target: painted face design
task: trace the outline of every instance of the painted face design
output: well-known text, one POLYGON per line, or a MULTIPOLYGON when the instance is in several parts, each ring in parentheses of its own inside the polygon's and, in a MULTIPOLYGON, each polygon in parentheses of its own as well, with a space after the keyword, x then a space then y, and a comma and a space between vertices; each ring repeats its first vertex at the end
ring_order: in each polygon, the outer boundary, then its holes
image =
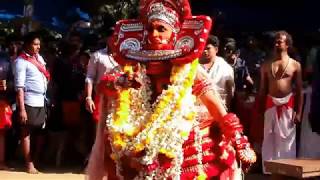
POLYGON ((148 38, 147 49, 154 50, 164 50, 173 49, 173 38, 172 40, 173 34, 173 30, 171 26, 164 22, 159 20, 155 20, 155 21, 150 22, 147 28, 148 30, 148 38))

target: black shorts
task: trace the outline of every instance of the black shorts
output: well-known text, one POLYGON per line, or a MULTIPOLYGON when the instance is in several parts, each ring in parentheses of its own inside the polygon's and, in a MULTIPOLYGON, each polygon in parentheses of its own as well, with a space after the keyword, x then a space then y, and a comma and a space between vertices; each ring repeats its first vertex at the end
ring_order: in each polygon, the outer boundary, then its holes
POLYGON ((25 104, 25 108, 27 115, 27 126, 34 128, 44 128, 44 126, 46 118, 46 112, 45 107, 33 107, 26 105, 25 104))

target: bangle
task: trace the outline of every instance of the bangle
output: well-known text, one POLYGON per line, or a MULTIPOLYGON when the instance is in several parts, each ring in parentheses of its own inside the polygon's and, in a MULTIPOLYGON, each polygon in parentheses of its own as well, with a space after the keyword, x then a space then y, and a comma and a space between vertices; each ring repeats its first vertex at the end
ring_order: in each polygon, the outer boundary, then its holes
POLYGON ((88 100, 92 100, 92 97, 90 96, 88 96, 84 99, 88 100))

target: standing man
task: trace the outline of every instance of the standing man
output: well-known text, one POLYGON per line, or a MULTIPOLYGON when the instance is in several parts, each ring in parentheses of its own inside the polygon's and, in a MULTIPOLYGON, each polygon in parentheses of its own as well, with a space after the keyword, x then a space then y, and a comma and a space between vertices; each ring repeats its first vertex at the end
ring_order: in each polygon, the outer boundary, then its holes
POLYGON ((237 46, 236 43, 237 42, 230 42, 226 44, 224 48, 226 61, 233 67, 234 72, 235 88, 236 92, 243 91, 245 91, 248 85, 252 86, 254 83, 251 77, 245 60, 240 58, 240 51, 237 46))
MULTIPOLYGON (((296 158, 296 127, 295 123, 299 123, 301 117, 303 101, 302 88, 302 82, 301 67, 300 63, 288 56, 288 50, 292 45, 292 39, 291 35, 284 31, 280 31, 275 34, 274 45, 274 55, 272 59, 264 63, 261 68, 261 77, 260 94, 261 102, 265 102, 266 105, 264 115, 264 137, 262 147, 262 161, 287 158, 296 158)), ((264 173, 267 173, 264 168, 264 173)))
POLYGON ((217 90, 220 95, 225 106, 229 109, 230 107, 231 100, 233 96, 235 83, 234 85, 234 73, 232 68, 222 57, 218 56, 217 55, 219 48, 219 40, 217 36, 210 35, 208 38, 206 47, 203 54, 203 58, 201 58, 200 62, 206 71, 208 72, 209 76, 213 81, 217 90))
POLYGON ((21 129, 21 140, 24 158, 26 165, 26 169, 28 173, 36 174, 38 171, 34 165, 33 159, 39 158, 41 146, 43 142, 41 134, 42 135, 44 129, 46 116, 45 105, 45 95, 47 88, 47 83, 50 77, 49 73, 46 69, 44 59, 39 55, 40 47, 40 38, 35 32, 29 32, 24 39, 23 51, 19 57, 15 60, 14 65, 15 76, 14 78, 15 86, 17 93, 16 97, 18 106, 18 111, 21 129), (31 146, 34 140, 36 141, 35 148, 31 146))
POLYGON ((6 149, 7 151, 6 142, 6 136, 8 131, 7 131, 12 125, 12 110, 10 105, 11 105, 14 99, 13 92, 13 86, 12 80, 13 82, 11 67, 11 62, 9 57, 4 53, 0 53, 0 170, 7 170, 8 168, 5 161, 9 158, 6 157, 6 149))
MULTIPOLYGON (((117 65, 109 51, 108 47, 105 48, 97 51, 92 54, 88 64, 87 71, 87 73, 85 83, 86 103, 86 107, 89 112, 93 113, 93 112, 96 108, 92 97, 93 93, 94 85, 97 85, 100 81, 101 78, 104 74, 109 72, 114 69, 117 65)), ((110 34, 111 36, 112 32, 110 29, 109 36, 110 34)))
POLYGON ((9 56, 10 60, 12 60, 12 61, 16 59, 21 51, 22 45, 22 43, 21 38, 16 35, 12 34, 10 34, 6 39, 6 44, 8 49, 7 52, 9 56))

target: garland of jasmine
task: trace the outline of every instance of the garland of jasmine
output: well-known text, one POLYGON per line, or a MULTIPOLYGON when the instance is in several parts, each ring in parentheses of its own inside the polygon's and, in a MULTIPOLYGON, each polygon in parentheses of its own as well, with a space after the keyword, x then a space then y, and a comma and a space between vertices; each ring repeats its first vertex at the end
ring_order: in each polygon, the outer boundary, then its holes
MULTIPOLYGON (((141 171, 139 177, 143 179, 154 178, 180 177, 181 169, 181 165, 183 161, 183 155, 182 144, 188 138, 190 130, 194 126, 196 118, 196 112, 194 106, 195 98, 192 94, 192 87, 198 64, 198 59, 191 63, 173 67, 170 78, 171 85, 159 95, 156 101, 151 105, 150 100, 151 94, 150 81, 147 75, 144 67, 140 69, 139 75, 142 80, 142 86, 138 89, 131 88, 120 90, 119 96, 109 114, 106 121, 109 134, 109 138, 113 152, 112 157, 116 163, 118 176, 121 177, 121 165, 120 158, 125 155, 133 156, 143 150, 146 152, 144 156, 140 158, 140 163, 147 166, 157 161, 158 154, 163 154, 172 160, 173 166, 162 172, 157 168, 149 172, 141 171)), ((123 71, 131 73, 132 67, 129 66, 125 66, 123 71)))

